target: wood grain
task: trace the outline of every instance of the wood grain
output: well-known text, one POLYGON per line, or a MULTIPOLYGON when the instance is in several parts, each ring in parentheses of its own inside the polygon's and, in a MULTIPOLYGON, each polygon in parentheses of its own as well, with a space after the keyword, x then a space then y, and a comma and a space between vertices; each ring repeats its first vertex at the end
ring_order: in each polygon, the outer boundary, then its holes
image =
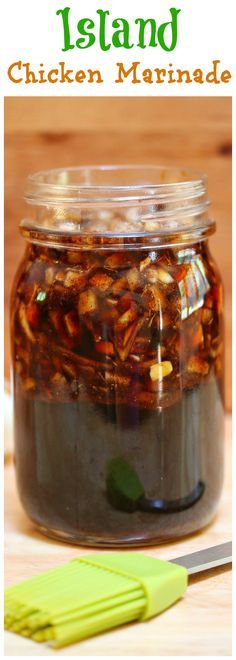
MULTIPOLYGON (((5 633, 5 655, 10 656, 42 656, 46 655, 67 656, 187 656, 231 656, 231 571, 226 568, 208 572, 192 578, 185 596, 180 602, 159 616, 145 623, 134 624, 117 629, 56 652, 11 633, 5 633)), ((6 509, 5 554, 5 568, 6 586, 13 584, 46 570, 64 563, 81 554, 88 554, 94 550, 60 543, 46 539, 33 529, 32 525, 25 515, 20 505, 16 491, 13 464, 5 466, 5 505, 6 509)), ((200 533, 181 539, 177 542, 170 543, 144 550, 146 554, 165 559, 169 559, 226 541, 231 539, 231 419, 229 415, 226 420, 225 449, 225 482, 218 513, 211 525, 200 533)))
POLYGON ((71 98, 20 98, 10 97, 5 99, 5 307, 6 311, 5 324, 6 347, 5 354, 5 374, 9 375, 9 341, 8 310, 10 291, 15 270, 24 246, 18 232, 18 224, 26 211, 23 200, 23 194, 26 176, 32 171, 70 165, 108 163, 162 163, 188 166, 207 173, 209 180, 209 191, 212 202, 212 211, 217 223, 217 232, 211 241, 212 252, 219 264, 225 288, 226 326, 226 406, 231 409, 231 98, 225 98, 71 98))

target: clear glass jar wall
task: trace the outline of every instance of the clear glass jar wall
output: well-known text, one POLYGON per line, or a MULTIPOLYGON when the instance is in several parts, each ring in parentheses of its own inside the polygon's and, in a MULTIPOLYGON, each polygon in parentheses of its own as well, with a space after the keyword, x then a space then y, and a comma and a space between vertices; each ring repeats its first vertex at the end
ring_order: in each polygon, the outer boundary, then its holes
POLYGON ((149 544, 188 534, 207 524, 215 512, 221 489, 223 465, 223 348, 222 283, 208 247, 208 238, 216 226, 208 216, 208 204, 205 178, 176 169, 129 166, 55 170, 34 175, 28 179, 26 198, 30 212, 20 226, 27 243, 25 255, 16 276, 11 305, 12 351, 15 418, 15 451, 18 488, 23 506, 34 523, 47 535, 78 543, 97 545, 149 544))

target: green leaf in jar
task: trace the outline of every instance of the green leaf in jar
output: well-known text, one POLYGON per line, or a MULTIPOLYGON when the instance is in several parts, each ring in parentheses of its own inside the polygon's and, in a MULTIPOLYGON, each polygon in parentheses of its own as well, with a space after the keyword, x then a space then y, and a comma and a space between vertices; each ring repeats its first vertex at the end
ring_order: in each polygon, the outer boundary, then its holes
POLYGON ((115 508, 126 511, 134 511, 139 508, 139 501, 142 496, 144 496, 144 488, 138 476, 133 468, 121 457, 118 457, 111 460, 108 465, 106 483, 108 499, 115 508))

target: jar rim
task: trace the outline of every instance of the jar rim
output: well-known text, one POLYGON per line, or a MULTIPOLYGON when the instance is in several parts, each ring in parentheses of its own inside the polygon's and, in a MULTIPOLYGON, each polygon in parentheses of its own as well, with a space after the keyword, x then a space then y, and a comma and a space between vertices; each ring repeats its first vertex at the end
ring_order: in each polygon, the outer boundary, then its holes
POLYGON ((26 185, 25 198, 28 203, 36 203, 39 199, 41 204, 53 202, 67 203, 93 203, 98 200, 104 202, 139 200, 156 197, 168 199, 176 195, 186 198, 199 196, 206 191, 207 183, 207 176, 197 171, 177 166, 144 164, 137 164, 99 165, 83 165, 75 167, 55 168, 36 172, 28 176, 26 185))
POLYGON ((92 244, 110 248, 121 245, 128 247, 130 243, 139 245, 147 241, 153 245, 195 240, 202 240, 214 231, 215 223, 208 215, 209 201, 207 191, 207 177, 191 170, 173 166, 127 164, 125 165, 89 165, 54 169, 37 172, 28 176, 25 198, 31 209, 29 216, 21 222, 21 231, 24 236, 34 240, 60 244, 77 243, 80 247, 92 244))

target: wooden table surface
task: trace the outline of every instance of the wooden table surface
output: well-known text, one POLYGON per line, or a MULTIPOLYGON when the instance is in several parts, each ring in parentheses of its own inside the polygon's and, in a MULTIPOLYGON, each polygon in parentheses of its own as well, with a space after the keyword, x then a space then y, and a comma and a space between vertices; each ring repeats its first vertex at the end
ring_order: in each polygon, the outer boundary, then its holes
MULTIPOLYGON (((192 578, 186 594, 179 603, 149 622, 129 625, 106 633, 59 651, 54 651, 43 645, 38 644, 11 633, 5 633, 5 656, 47 656, 51 655, 74 656, 222 656, 231 655, 231 571, 229 567, 206 572, 192 578)), ((76 556, 94 551, 48 540, 35 531, 23 511, 18 499, 15 486, 14 469, 12 463, 8 463, 5 468, 6 507, 5 562, 6 586, 16 583, 24 579, 68 561, 76 556)), ((181 540, 145 550, 146 554, 165 559, 169 559, 229 540, 231 536, 231 418, 226 416, 225 453, 226 460, 224 487, 218 513, 212 524, 202 532, 181 540)))

